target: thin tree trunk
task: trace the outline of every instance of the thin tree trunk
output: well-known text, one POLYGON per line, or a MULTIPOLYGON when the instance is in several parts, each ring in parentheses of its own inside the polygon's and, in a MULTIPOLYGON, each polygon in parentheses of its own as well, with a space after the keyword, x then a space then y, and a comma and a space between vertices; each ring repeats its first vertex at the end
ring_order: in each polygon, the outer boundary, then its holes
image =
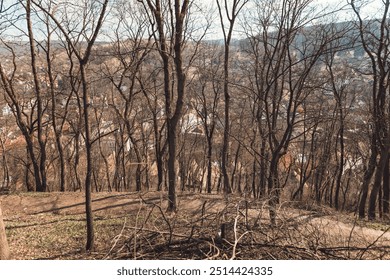
POLYGON ((239 162, 239 158, 241 146, 241 144, 239 143, 235 154, 234 161, 234 166, 231 172, 231 180, 230 187, 232 191, 235 189, 235 178, 237 170, 237 167, 239 162))
POLYGON ((50 90, 52 106, 51 110, 52 124, 55 137, 56 144, 59 157, 60 165, 60 173, 59 188, 61 192, 65 191, 66 180, 65 173, 66 175, 65 166, 65 162, 64 153, 62 145, 62 139, 61 132, 63 125, 59 130, 57 127, 57 105, 55 93, 54 88, 54 82, 52 70, 51 49, 51 39, 49 31, 48 39, 46 54, 46 59, 48 70, 48 74, 50 86, 50 90))
POLYGON ((90 104, 89 103, 88 88, 87 79, 85 71, 85 66, 80 62, 80 71, 82 82, 83 94, 82 98, 83 104, 84 128, 85 138, 86 160, 86 164, 85 191, 85 209, 86 213, 87 233, 87 237, 86 250, 89 251, 93 250, 94 246, 94 237, 93 214, 92 210, 91 187, 92 165, 92 159, 91 155, 92 149, 90 132, 89 109, 90 104))
POLYGON ((384 170, 387 164, 388 158, 389 153, 387 145, 386 146, 381 152, 380 158, 378 166, 376 170, 374 182, 371 192, 369 200, 368 216, 369 220, 374 220, 376 216, 376 203, 378 199, 380 190, 382 185, 383 176, 384 170))
POLYGON ((230 98, 228 82, 229 80, 229 52, 230 54, 229 46, 230 42, 230 38, 225 42, 225 46, 224 69, 224 98, 225 102, 224 107, 224 131, 223 135, 222 154, 221 169, 223 177, 224 189, 224 193, 228 194, 232 192, 231 187, 229 180, 228 171, 227 173, 229 159, 228 158, 229 143, 230 125, 230 98))
POLYGON ((35 93, 37 101, 37 138, 39 146, 39 173, 34 175, 39 178, 39 182, 36 186, 36 191, 41 192, 45 192, 47 187, 46 184, 46 144, 43 138, 43 126, 42 122, 43 112, 43 102, 41 94, 40 83, 38 76, 36 64, 36 58, 35 43, 33 35, 31 17, 31 1, 27 1, 26 8, 26 16, 28 31, 29 39, 29 43, 31 58, 31 67, 34 81, 35 93))
POLYGON ((10 252, 6 235, 5 227, 3 219, 1 203, 0 201, 0 260, 6 260, 10 258, 10 252))
POLYGON ((26 188, 28 192, 32 192, 34 191, 34 187, 32 183, 31 182, 30 170, 31 166, 31 161, 29 153, 27 151, 26 156, 25 173, 24 179, 25 177, 25 182, 26 188))
POLYGON ((375 148, 373 148, 371 152, 371 155, 368 164, 364 173, 363 179, 359 204, 358 210, 359 212, 359 218, 364 219, 365 217, 366 206, 367 196, 368 198, 369 185, 376 168, 376 165, 377 153, 375 148))
POLYGON ((3 170, 3 178, 2 187, 6 189, 8 189, 9 188, 10 180, 9 170, 7 156, 3 140, 1 138, 0 140, 1 150, 2 154, 3 170))
POLYGON ((168 164, 167 162, 168 168, 168 211, 173 212, 177 211, 176 210, 176 171, 176 166, 175 162, 176 158, 176 128, 174 124, 172 124, 170 119, 167 120, 168 136, 168 164))
POLYGON ((390 165, 390 159, 389 154, 388 156, 383 174, 383 214, 385 215, 389 214, 390 192, 390 169, 389 171, 390 165))
POLYGON ((268 169, 267 162, 268 156, 266 150, 266 139, 262 138, 261 144, 260 155, 260 163, 259 182, 259 189, 257 193, 257 197, 264 197, 266 194, 267 170, 268 169))
POLYGON ((229 80, 230 45, 232 37, 234 25, 238 15, 242 8, 248 1, 235 0, 231 2, 231 11, 229 11, 228 4, 229 1, 225 0, 222 6, 219 0, 217 2, 220 21, 224 38, 224 76, 223 80, 224 102, 225 100, 224 109, 224 128, 222 149, 221 160, 221 169, 223 177, 224 191, 226 195, 232 192, 228 175, 229 155, 228 156, 229 148, 230 122, 230 103, 229 80), (229 24, 227 27, 227 33, 225 29, 224 17, 227 16, 227 20, 229 24))
POLYGON ((209 193, 209 195, 212 191, 212 170, 212 145, 211 140, 208 136, 207 141, 207 174, 206 183, 207 193, 209 193))
POLYGON ((279 187, 278 168, 279 156, 275 154, 272 158, 270 165, 269 172, 268 181, 267 179, 269 202, 268 201, 269 207, 269 211, 270 221, 272 225, 276 225, 276 206, 279 202, 279 187))

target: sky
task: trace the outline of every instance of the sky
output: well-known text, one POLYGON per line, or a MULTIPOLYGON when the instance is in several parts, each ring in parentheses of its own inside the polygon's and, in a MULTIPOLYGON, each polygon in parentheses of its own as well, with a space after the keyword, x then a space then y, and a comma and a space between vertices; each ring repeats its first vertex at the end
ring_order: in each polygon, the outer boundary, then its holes
MULTIPOLYGON (((329 17, 328 21, 331 20, 344 21, 356 20, 356 16, 351 9, 350 0, 313 0, 311 6, 315 7, 315 10, 319 13, 323 12, 324 14, 332 11, 336 11, 329 17)), ((355 0, 356 5, 362 5, 361 14, 363 19, 378 17, 383 17, 383 8, 382 0, 355 0)), ((219 18, 216 18, 215 25, 209 37, 213 37, 216 39, 222 39, 223 35, 219 23, 219 18)), ((239 38, 245 35, 242 29, 242 25, 237 21, 235 28, 234 37, 239 38)), ((210 10, 212 6, 215 10, 215 14, 217 14, 215 0, 197 0, 208 6, 209 4, 210 10)), ((256 1, 256 0, 249 0, 249 2, 246 6, 246 8, 251 9, 256 1)), ((241 19, 247 20, 244 15, 241 19)), ((257 0, 259 1, 268 1, 266 0, 257 0)))
MULTIPOLYGON (((325 7, 329 7, 337 11, 338 9, 338 16, 342 21, 347 20, 351 20, 356 19, 356 15, 353 12, 350 4, 351 0, 315 0, 319 6, 325 7)), ((366 19, 367 18, 374 18, 383 15, 383 9, 381 9, 382 5, 383 7, 382 0, 355 0, 356 6, 362 6, 361 12, 362 18, 366 19)))
MULTIPOLYGON (((349 0, 313 0, 313 6, 317 6, 317 11, 325 11, 332 9, 337 11, 337 17, 339 21, 346 21, 356 19, 356 15, 351 11, 351 7, 348 3, 349 0)), ((196 0, 194 1, 203 7, 204 14, 197 18, 198 22, 202 22, 201 17, 206 15, 211 11, 211 16, 214 23, 208 31, 207 39, 222 39, 223 35, 217 9, 216 0, 196 0)), ((366 3, 361 10, 363 19, 381 16, 383 12, 381 8, 383 0, 353 0, 359 5, 362 3, 366 3)), ((239 20, 235 25, 235 31, 232 35, 236 38, 240 38, 243 36, 242 27, 239 20)), ((0 0, 3 4, 3 7, 15 3, 15 0, 0 0)), ((256 0, 250 0, 246 6, 250 10, 256 0)), ((17 29, 8 28, 7 27, 8 33, 15 34, 17 29)), ((0 29, 1 27, 1 21, 2 15, 0 15, 0 29)), ((24 21, 19 26, 25 26, 24 21)), ((232 0, 228 0, 230 3, 232 0)), ((261 0, 266 1, 268 0, 261 0)))

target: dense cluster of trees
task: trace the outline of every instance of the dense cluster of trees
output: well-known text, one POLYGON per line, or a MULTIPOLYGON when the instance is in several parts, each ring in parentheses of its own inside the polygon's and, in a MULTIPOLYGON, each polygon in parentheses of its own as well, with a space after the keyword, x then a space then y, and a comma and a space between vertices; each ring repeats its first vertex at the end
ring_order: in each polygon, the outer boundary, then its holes
POLYGON ((349 21, 338 21, 336 12, 319 7, 311 0, 217 0, 208 7, 203 1, 177 0, 109 0, 57 1, 20 0, 12 3, 1 1, 0 10, 0 83, 2 115, 2 127, 0 135, 2 189, 19 189, 29 191, 85 191, 88 234, 87 250, 93 249, 93 219, 91 205, 91 191, 121 191, 168 190, 168 211, 177 211, 176 191, 190 189, 206 192, 234 193, 268 201, 271 222, 276 224, 276 209, 281 200, 304 200, 328 205, 338 210, 357 210, 363 219, 389 216, 389 159, 390 131, 389 72, 389 0, 382 1, 381 15, 364 16, 364 1, 352 1, 343 8, 355 16, 349 21), (211 40, 213 32, 221 35, 222 40, 211 40))

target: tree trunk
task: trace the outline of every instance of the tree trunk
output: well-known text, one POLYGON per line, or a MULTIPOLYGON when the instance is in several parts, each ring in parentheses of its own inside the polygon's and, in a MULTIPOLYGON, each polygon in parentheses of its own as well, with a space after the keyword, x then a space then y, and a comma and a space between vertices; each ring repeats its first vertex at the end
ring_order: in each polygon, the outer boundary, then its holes
POLYGON ((83 90, 83 108, 85 135, 86 162, 85 192, 85 209, 86 213, 87 233, 87 238, 86 251, 92 251, 94 247, 94 234, 93 217, 92 206, 91 191, 92 161, 91 152, 92 154, 92 149, 90 132, 89 109, 89 95, 88 88, 87 79, 85 71, 85 65, 82 63, 80 63, 80 70, 82 82, 83 90))
POLYGON ((158 180, 157 185, 157 190, 160 191, 162 190, 163 180, 163 172, 164 174, 163 167, 163 152, 161 148, 161 137, 158 126, 158 120, 156 114, 153 114, 153 123, 154 131, 155 151, 156 160, 157 172, 157 176, 158 180))
POLYGON ((168 117, 167 123, 168 129, 168 148, 169 146, 168 155, 168 164, 167 162, 168 168, 168 211, 171 212, 175 212, 176 210, 176 166, 175 162, 176 158, 176 125, 172 124, 172 119, 171 121, 168 117))
POLYGON ((36 58, 35 41, 33 35, 32 25, 31 18, 31 1, 27 1, 26 6, 26 17, 28 29, 29 44, 31 57, 31 68, 33 76, 34 82, 34 87, 37 103, 37 138, 39 146, 39 167, 38 171, 35 175, 37 182, 36 187, 36 191, 41 192, 45 192, 47 187, 46 184, 46 143, 43 138, 43 125, 42 121, 43 115, 43 102, 41 94, 40 82, 39 80, 36 63, 36 58))
POLYGON ((383 213, 385 216, 390 213, 389 212, 390 192, 390 172, 389 167, 390 169, 390 163, 389 158, 390 160, 389 154, 386 161, 386 163, 385 168, 383 174, 383 213))
POLYGON ((157 186, 157 190, 160 191, 162 190, 163 180, 163 175, 164 171, 163 168, 163 164, 162 155, 160 154, 160 150, 157 154, 156 152, 156 157, 157 173, 158 181, 157 186))
POLYGON ((358 211, 359 209, 359 218, 364 219, 365 217, 366 201, 367 201, 369 186, 373 174, 374 174, 376 167, 376 160, 377 156, 376 149, 372 149, 372 150, 368 165, 364 173, 364 174, 361 193, 360 197, 359 206, 358 211))
POLYGON ((278 168, 278 164, 280 156, 275 154, 272 158, 270 165, 267 186, 268 184, 269 213, 271 225, 275 226, 276 224, 276 207, 279 202, 279 183, 278 168))
POLYGON ((230 3, 231 7, 229 8, 228 2, 230 2, 226 0, 224 1, 216 1, 218 8, 219 15, 224 39, 224 70, 223 85, 224 99, 225 102, 224 107, 224 128, 222 150, 221 159, 221 169, 223 177, 223 185, 225 194, 228 194, 232 192, 228 174, 229 156, 229 147, 230 125, 230 103, 229 80, 230 45, 232 37, 235 22, 241 9, 248 2, 246 1, 240 2, 240 0, 235 0, 230 3), (228 24, 225 31, 225 15, 228 19, 228 24))
POLYGON ((342 178, 345 160, 345 154, 344 156, 345 151, 344 138, 344 131, 343 114, 341 104, 340 105, 340 129, 339 133, 340 149, 340 155, 339 164, 337 172, 336 186, 335 193, 334 201, 335 209, 338 210, 340 209, 339 203, 339 199, 342 182, 342 178))
POLYGON ((55 88, 54 84, 55 84, 52 71, 51 50, 50 43, 51 43, 49 34, 48 39, 46 54, 46 58, 48 70, 48 74, 50 86, 50 92, 52 105, 51 114, 53 130, 54 131, 56 144, 59 157, 60 169, 59 188, 61 192, 65 192, 66 180, 65 160, 63 148, 62 143, 62 132, 63 124, 59 130, 57 124, 57 113, 58 115, 56 100, 55 92, 54 88, 55 88))
POLYGON ((5 227, 3 219, 1 204, 1 201, 0 203, 0 260, 6 260, 10 258, 10 253, 6 235, 5 227))
POLYGON ((239 158, 240 154, 241 144, 238 144, 238 146, 235 154, 234 161, 234 165, 232 170, 231 171, 231 177, 230 188, 232 191, 235 190, 235 180, 237 169, 237 167, 239 162, 239 158))
POLYGON ((260 163, 259 182, 259 188, 257 193, 257 197, 260 198, 264 197, 266 194, 266 182, 268 166, 267 165, 268 155, 266 151, 266 139, 262 138, 261 144, 260 155, 260 163))
POLYGON ((224 101, 225 99, 224 112, 225 116, 224 119, 224 129, 223 138, 222 155, 221 168, 223 177, 224 187, 224 191, 227 195, 232 192, 229 179, 228 172, 227 173, 229 159, 228 158, 229 144, 230 122, 230 97, 228 84, 229 78, 229 52, 230 54, 229 48, 230 40, 225 42, 225 47, 224 70, 224 101))
POLYGON ((212 181, 211 183, 212 175, 212 145, 211 140, 208 136, 207 141, 207 176, 206 183, 207 193, 209 193, 209 195, 212 191, 212 185, 211 187, 212 181))
POLYGON ((385 167, 387 163, 389 151, 388 153, 388 147, 385 147, 380 156, 380 158, 378 166, 376 170, 375 178, 372 190, 370 196, 369 201, 368 216, 369 220, 374 220, 376 216, 376 203, 378 199, 378 195, 382 185, 383 175, 385 167))

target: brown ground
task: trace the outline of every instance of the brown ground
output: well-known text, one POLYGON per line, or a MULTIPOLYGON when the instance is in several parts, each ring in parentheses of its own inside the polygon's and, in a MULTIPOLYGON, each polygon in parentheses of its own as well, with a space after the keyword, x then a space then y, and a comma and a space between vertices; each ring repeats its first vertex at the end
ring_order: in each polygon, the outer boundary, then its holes
POLYGON ((155 259, 227 259, 231 258, 248 259, 390 259, 390 235, 388 225, 357 222, 353 216, 336 214, 327 209, 299 210, 290 206, 279 209, 278 226, 274 227, 269 226, 266 204, 235 197, 224 198, 219 195, 207 195, 184 193, 178 195, 179 211, 175 214, 167 214, 164 194, 156 192, 142 193, 93 193, 93 204, 95 223, 96 250, 92 253, 84 252, 85 236, 84 193, 37 193, 0 196, 13 259, 155 259), (219 231, 226 228, 225 238, 221 240, 219 231))

